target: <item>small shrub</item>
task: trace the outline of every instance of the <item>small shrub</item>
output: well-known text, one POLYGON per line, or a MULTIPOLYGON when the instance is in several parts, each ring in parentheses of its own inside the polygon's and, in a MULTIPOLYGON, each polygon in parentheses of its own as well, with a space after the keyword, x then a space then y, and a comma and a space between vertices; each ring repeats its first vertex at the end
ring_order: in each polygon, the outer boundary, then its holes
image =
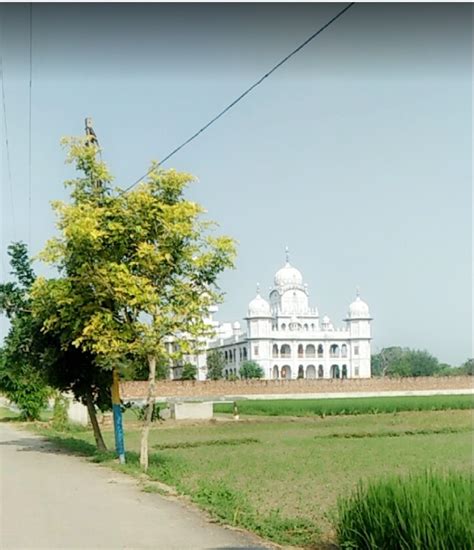
POLYGON ((374 550, 473 550, 472 518, 473 514, 472 489, 472 479, 467 475, 455 473, 443 474, 427 471, 406 477, 394 476, 385 480, 360 483, 351 496, 339 500, 334 524, 341 549, 374 550))
POLYGON ((60 394, 57 394, 55 398, 53 409, 52 424, 53 429, 60 431, 65 431, 69 428, 68 409, 69 404, 66 398, 60 394))

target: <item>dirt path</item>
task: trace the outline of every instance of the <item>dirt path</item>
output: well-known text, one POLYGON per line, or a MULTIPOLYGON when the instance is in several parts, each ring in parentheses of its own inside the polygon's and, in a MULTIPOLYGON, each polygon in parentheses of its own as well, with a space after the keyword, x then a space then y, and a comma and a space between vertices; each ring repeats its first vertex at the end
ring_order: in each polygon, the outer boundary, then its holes
POLYGON ((84 550, 107 549, 111 550, 152 548, 159 550, 249 549, 266 548, 250 536, 207 522, 203 515, 179 502, 166 499, 156 494, 147 494, 140 491, 134 479, 90 463, 82 459, 59 452, 43 439, 2 423, 0 427, 0 544, 1 550, 40 549, 79 549, 84 550))

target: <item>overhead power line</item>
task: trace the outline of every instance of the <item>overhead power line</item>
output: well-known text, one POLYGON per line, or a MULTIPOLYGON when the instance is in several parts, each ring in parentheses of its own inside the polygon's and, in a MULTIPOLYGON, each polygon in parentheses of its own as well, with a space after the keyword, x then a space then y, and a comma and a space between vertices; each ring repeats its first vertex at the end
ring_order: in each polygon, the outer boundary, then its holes
MULTIPOLYGON (((257 81, 247 89, 199 130, 192 135, 180 145, 174 149, 157 164, 159 166, 168 160, 174 155, 206 130, 260 84, 293 56, 301 50, 332 24, 355 4, 355 2, 351 2, 336 14, 336 15, 314 33, 295 49, 280 61, 257 81)), ((123 191, 124 193, 127 192, 150 174, 154 169, 148 171, 123 191)))
POLYGON ((6 98, 4 81, 5 79, 3 65, 3 58, 0 54, 0 67, 1 87, 3 111, 5 143, 6 151, 6 156, 7 172, 9 184, 10 205, 10 209, 12 218, 13 232, 14 239, 16 239, 16 223, 15 216, 14 199, 12 178, 11 167, 8 132, 7 118, 6 105, 6 98))
POLYGON ((29 128, 28 151, 28 244, 31 253, 31 224, 32 226, 31 218, 32 214, 31 207, 31 192, 32 170, 32 26, 33 4, 30 2, 29 17, 29 24, 30 22, 29 31, 29 128))

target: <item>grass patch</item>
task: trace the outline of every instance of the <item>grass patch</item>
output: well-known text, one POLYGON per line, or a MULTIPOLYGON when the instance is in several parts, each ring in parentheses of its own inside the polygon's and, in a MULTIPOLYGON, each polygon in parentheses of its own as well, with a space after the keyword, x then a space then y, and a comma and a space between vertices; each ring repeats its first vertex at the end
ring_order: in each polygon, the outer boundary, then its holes
POLYGON ((207 440, 190 442, 191 441, 186 441, 174 443, 168 443, 156 444, 152 447, 159 450, 175 449, 194 448, 204 446, 231 446, 254 443, 259 443, 259 440, 255 438, 246 437, 244 438, 220 439, 207 440))
POLYGON ((433 429, 418 429, 394 431, 370 432, 335 433, 315 436, 315 439, 324 438, 335 438, 358 439, 380 437, 397 437, 421 435, 448 434, 455 433, 472 432, 473 428, 469 426, 455 427, 448 426, 443 428, 433 429))
POLYGON ((320 530, 313 522, 304 519, 284 517, 279 509, 272 510, 267 514, 258 514, 242 493, 230 488, 225 483, 221 482, 202 482, 197 490, 192 496, 192 500, 224 523, 241 527, 254 532, 263 537, 281 544, 288 544, 300 546, 310 546, 316 544, 320 535, 320 530))
MULTIPOLYGON (((282 400, 243 400, 238 402, 239 413, 247 415, 280 416, 318 416, 372 414, 408 411, 441 410, 458 410, 474 408, 474 395, 435 395, 433 396, 412 396, 343 398, 282 400)), ((232 403, 216 403, 213 410, 218 413, 232 413, 232 403)))
POLYGON ((472 497, 472 480, 471 476, 455 473, 441 474, 428 471, 422 473, 405 477, 391 477, 382 481, 375 481, 360 484, 350 497, 339 500, 336 530, 339 543, 342 549, 393 550, 471 550, 473 546, 472 521, 473 512, 472 497))

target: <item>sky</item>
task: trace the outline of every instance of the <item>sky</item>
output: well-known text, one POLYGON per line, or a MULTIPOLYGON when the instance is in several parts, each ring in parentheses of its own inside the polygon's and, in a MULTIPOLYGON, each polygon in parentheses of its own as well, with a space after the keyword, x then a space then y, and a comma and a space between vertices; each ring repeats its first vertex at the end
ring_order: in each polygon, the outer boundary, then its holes
MULTIPOLYGON (((225 298, 216 317, 223 321, 243 320, 258 283, 266 295, 277 270, 284 265, 287 245, 292 265, 300 269, 309 288, 311 304, 340 327, 357 288, 371 308, 374 352, 395 344, 429 351, 445 363, 459 364, 472 355, 472 6, 468 4, 356 4, 204 133, 164 165, 194 174, 198 179, 187 195, 204 206, 221 231, 238 240, 237 266, 219 279, 225 298)), ((75 175, 59 143, 62 136, 84 134, 84 117, 91 116, 107 162, 119 185, 126 187, 146 171, 151 161, 163 158, 344 7, 340 4, 38 4, 32 5, 31 196, 29 190, 29 135, 30 13, 28 4, 1 4, 0 13, 4 106, 2 113, 1 220, 2 279, 8 278, 7 244, 22 239, 36 255, 56 230, 50 201, 69 199, 63 181, 75 175)), ((52 274, 48 267, 35 262, 37 273, 52 274)), ((2 336, 7 329, 6 321, 1 321, 2 336)))

